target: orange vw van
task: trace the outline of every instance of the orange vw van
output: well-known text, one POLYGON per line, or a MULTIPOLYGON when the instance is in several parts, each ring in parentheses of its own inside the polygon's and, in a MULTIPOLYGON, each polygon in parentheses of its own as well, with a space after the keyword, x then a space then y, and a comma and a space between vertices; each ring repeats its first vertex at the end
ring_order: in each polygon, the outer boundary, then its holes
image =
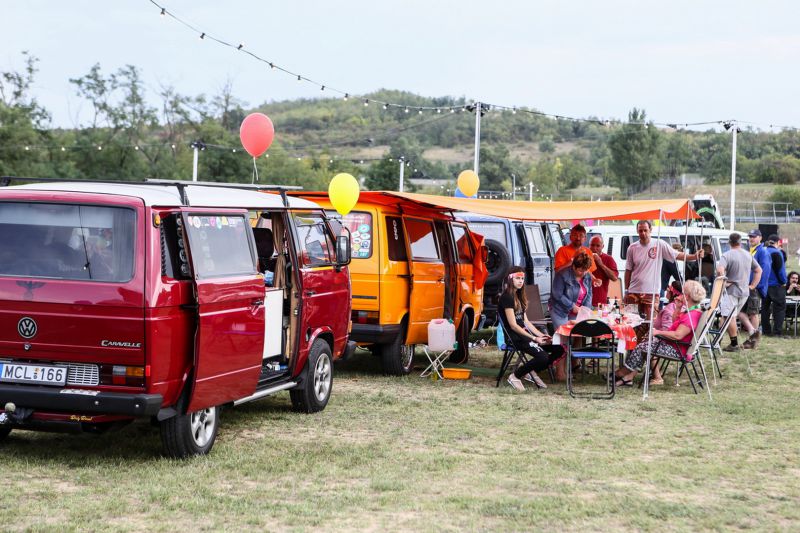
MULTIPOLYGON (((354 209, 340 220, 351 236, 352 330, 350 338, 363 346, 370 345, 373 353, 381 357, 384 370, 387 374, 400 375, 409 373, 412 368, 415 344, 427 344, 427 328, 430 321, 439 318, 451 318, 456 326, 458 347, 451 357, 451 361, 462 363, 468 359, 468 340, 470 331, 477 326, 482 310, 483 284, 485 280, 485 248, 482 237, 471 232, 465 223, 456 219, 451 211, 435 205, 408 199, 399 194, 388 192, 362 192, 354 209)), ((321 204, 332 218, 339 216, 332 208, 326 192, 300 192, 293 193, 321 204)))

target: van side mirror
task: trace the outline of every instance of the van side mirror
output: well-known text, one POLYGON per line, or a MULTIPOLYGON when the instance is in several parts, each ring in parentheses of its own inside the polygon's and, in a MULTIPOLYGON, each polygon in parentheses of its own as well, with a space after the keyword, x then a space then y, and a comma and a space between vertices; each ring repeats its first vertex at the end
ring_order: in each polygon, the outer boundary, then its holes
POLYGON ((336 262, 338 266, 348 265, 351 261, 351 243, 349 231, 345 231, 336 238, 336 262))

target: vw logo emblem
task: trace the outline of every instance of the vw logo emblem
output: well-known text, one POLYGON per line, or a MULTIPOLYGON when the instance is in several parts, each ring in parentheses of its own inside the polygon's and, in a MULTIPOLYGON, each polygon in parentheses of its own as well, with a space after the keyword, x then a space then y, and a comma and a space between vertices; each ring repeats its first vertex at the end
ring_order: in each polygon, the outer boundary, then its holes
POLYGON ((36 334, 38 330, 37 324, 32 318, 28 317, 23 317, 18 323, 17 329, 20 336, 26 339, 33 338, 36 334))

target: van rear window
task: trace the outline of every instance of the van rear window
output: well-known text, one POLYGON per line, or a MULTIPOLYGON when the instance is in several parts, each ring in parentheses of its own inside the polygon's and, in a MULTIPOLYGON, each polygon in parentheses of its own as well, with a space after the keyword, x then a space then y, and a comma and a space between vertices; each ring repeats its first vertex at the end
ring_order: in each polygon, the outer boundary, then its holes
POLYGON ((467 221, 469 228, 473 231, 485 237, 485 239, 491 239, 499 242, 507 246, 508 244, 506 234, 505 225, 501 222, 487 222, 467 221))
POLYGON ((0 275, 50 278, 70 280, 89 280, 119 282, 129 281, 133 276, 135 224, 136 215, 133 210, 126 208, 60 204, 12 202, 0 202, 0 275))

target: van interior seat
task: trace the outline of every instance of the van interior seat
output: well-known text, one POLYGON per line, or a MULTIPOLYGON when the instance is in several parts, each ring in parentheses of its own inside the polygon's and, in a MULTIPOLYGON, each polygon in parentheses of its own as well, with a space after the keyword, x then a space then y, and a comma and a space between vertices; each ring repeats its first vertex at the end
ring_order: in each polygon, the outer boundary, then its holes
POLYGON ((259 263, 259 271, 264 272, 268 270, 274 271, 275 266, 274 249, 273 232, 268 228, 253 228, 253 232, 256 245, 256 249, 259 263))

